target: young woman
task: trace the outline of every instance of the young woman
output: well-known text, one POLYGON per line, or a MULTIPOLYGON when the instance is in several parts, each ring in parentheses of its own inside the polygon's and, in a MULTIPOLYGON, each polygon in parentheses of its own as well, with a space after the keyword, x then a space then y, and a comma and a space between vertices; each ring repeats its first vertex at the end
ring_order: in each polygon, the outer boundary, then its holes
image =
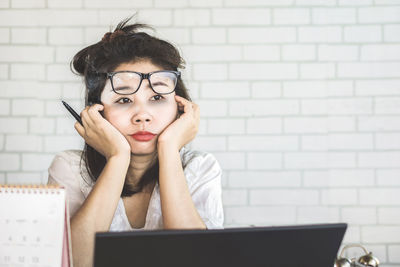
POLYGON ((59 184, 66 187, 70 214, 73 257, 75 266, 91 266, 94 246, 94 233, 101 231, 122 231, 148 229, 206 229, 223 227, 223 211, 221 197, 221 168, 213 155, 205 152, 188 150, 184 146, 196 137, 199 123, 199 107, 192 102, 177 69, 183 67, 183 62, 177 49, 169 43, 139 30, 148 26, 141 24, 128 24, 129 19, 120 23, 113 32, 106 33, 101 41, 85 48, 75 55, 71 64, 74 71, 83 77, 86 85, 85 109, 81 112, 82 124, 75 122, 75 129, 85 141, 85 147, 83 151, 72 150, 64 151, 56 155, 49 169, 49 184, 59 184))

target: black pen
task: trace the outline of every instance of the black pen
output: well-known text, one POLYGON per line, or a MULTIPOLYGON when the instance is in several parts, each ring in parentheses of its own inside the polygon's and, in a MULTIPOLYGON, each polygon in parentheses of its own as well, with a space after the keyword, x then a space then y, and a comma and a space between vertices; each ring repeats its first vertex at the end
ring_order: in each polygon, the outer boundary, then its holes
POLYGON ((83 126, 81 118, 67 103, 62 100, 61 101, 62 103, 66 108, 73 116, 79 123, 83 126))

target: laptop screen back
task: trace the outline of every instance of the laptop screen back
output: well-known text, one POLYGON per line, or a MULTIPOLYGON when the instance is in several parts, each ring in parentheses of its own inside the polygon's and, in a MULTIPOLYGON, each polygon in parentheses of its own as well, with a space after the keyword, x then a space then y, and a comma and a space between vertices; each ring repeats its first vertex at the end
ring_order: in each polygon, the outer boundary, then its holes
POLYGON ((225 266, 230 267, 257 266, 302 267, 332 267, 348 224, 320 224, 318 225, 309 225, 243 228, 231 228, 215 230, 179 230, 111 232, 96 233, 94 263, 94 267, 113 266, 144 266, 148 267, 173 266, 202 267, 220 267, 225 266))

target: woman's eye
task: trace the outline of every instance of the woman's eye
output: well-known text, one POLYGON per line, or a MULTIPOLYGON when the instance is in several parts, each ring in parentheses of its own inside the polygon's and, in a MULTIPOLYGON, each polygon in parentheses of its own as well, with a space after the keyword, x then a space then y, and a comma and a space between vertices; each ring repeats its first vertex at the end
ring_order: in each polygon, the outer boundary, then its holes
POLYGON ((164 99, 164 97, 160 95, 156 95, 152 97, 157 101, 164 99))
MULTIPOLYGON (((131 99, 127 98, 121 98, 117 100, 116 103, 123 104, 130 103, 132 102, 131 99)), ((159 101, 163 99, 164 99, 164 97, 160 95, 155 95, 151 98, 153 98, 155 102, 159 101)))
POLYGON ((128 103, 132 101, 128 98, 122 98, 118 100, 117 103, 122 104, 128 103))

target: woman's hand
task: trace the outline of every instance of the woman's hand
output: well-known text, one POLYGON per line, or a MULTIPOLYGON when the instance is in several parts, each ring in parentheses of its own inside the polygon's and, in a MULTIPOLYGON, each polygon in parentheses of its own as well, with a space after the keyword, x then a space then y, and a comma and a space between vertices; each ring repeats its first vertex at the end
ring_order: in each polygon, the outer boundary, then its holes
POLYGON ((168 126, 164 130, 161 134, 158 139, 158 146, 162 145, 166 145, 171 146, 179 150, 185 145, 194 139, 198 131, 199 124, 200 120, 200 111, 198 105, 180 96, 175 95, 175 99, 178 104, 178 110, 185 112, 177 119, 168 126))
POLYGON ((99 111, 104 110, 104 106, 99 104, 95 104, 91 106, 88 106, 80 113, 83 125, 83 126, 78 122, 75 123, 75 128, 81 137, 83 137, 87 144, 103 155, 108 160, 110 157, 120 155, 126 155, 130 156, 131 149, 129 144, 125 137, 110 123, 100 115, 99 111))

